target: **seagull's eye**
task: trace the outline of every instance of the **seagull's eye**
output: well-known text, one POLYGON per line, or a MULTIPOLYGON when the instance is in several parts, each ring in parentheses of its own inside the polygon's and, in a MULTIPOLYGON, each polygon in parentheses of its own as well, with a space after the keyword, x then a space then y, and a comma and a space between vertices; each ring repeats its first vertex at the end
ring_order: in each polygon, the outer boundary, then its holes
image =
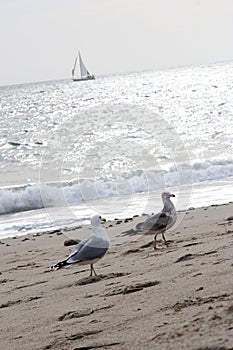
POLYGON ((99 219, 101 219, 101 216, 99 216, 99 219))

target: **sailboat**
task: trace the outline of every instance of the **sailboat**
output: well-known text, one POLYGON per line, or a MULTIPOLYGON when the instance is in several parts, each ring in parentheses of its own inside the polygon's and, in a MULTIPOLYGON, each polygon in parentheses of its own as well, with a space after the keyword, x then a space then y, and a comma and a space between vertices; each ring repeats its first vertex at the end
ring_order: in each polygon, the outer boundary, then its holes
POLYGON ((89 73, 81 57, 81 55, 79 51, 78 53, 78 57, 76 57, 73 69, 72 70, 72 80, 75 81, 95 80, 95 76, 89 73))

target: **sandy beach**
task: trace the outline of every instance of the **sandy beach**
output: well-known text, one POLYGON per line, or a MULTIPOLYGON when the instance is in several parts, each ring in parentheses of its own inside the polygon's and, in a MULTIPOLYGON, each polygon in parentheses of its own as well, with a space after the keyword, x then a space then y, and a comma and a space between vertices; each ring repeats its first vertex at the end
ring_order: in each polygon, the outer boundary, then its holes
MULTIPOLYGON (((68 236, 66 230, 2 240, 0 246, 0 295, 1 349, 8 350, 18 349, 29 350, 50 349, 55 350, 108 349, 161 349, 224 350, 233 349, 233 239, 233 220, 229 220, 233 213, 233 203, 197 209, 189 209, 186 213, 180 212, 177 216, 184 216, 177 227, 166 234, 169 244, 168 249, 158 237, 158 250, 154 251, 151 244, 152 236, 145 236, 135 239, 127 237, 117 240, 113 238, 142 221, 141 217, 135 217, 127 223, 115 221, 104 224, 111 239, 111 246, 106 256, 94 266, 99 277, 89 277, 89 266, 74 266, 56 271, 49 271, 49 266, 65 258, 73 247, 63 245, 68 236)), ((84 226, 68 234, 76 239, 87 237, 90 233, 90 226, 84 226)))

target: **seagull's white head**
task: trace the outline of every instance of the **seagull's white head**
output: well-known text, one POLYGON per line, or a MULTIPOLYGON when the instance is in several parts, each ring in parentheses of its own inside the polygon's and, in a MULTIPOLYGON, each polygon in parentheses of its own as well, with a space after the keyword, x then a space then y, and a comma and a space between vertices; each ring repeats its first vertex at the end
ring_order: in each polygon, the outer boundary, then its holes
POLYGON ((174 205, 170 199, 171 197, 175 197, 175 195, 169 192, 163 192, 161 196, 162 196, 162 200, 164 205, 164 209, 167 211, 175 211, 175 209, 174 205))
POLYGON ((175 197, 175 195, 169 192, 163 192, 162 195, 161 194, 163 200, 167 199, 168 198, 175 197))
POLYGON ((94 215, 91 219, 91 225, 95 227, 101 226, 101 223, 107 221, 104 219, 99 215, 94 215))

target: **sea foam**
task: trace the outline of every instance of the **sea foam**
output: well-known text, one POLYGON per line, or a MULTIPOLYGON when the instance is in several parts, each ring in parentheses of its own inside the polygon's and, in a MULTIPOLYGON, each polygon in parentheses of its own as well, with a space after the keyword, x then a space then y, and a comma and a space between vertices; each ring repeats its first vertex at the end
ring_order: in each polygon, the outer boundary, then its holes
POLYGON ((95 180, 91 179, 74 180, 70 182, 43 184, 37 184, 4 188, 0 189, 0 214, 4 214, 37 209, 48 207, 60 207, 69 204, 77 204, 103 198, 118 197, 135 193, 163 190, 170 187, 195 184, 203 182, 221 179, 233 176, 233 160, 219 160, 215 161, 196 162, 192 166, 185 164, 170 167, 169 171, 155 171, 151 170, 147 171, 137 170, 121 174, 111 180, 100 178, 95 180))

